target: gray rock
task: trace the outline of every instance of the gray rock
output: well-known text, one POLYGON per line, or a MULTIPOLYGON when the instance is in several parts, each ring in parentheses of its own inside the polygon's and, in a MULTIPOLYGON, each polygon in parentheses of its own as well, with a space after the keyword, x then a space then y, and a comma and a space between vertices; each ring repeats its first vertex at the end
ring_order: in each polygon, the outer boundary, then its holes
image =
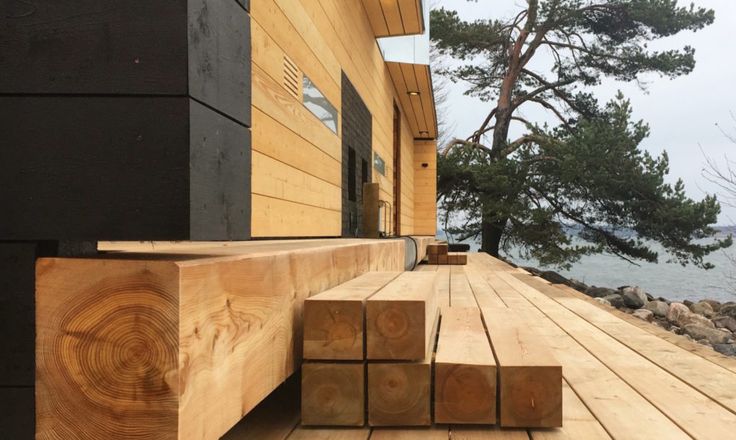
POLYGON ((597 287, 593 286, 588 288, 585 292, 589 296, 596 298, 604 298, 611 295, 618 294, 617 291, 609 288, 601 287, 597 287))
POLYGON ((651 311, 655 316, 663 318, 667 316, 667 313, 669 309, 669 305, 665 302, 657 300, 653 301, 649 301, 644 307, 644 308, 651 311))
POLYGON ((715 316, 712 320, 716 328, 726 328, 732 332, 736 332, 736 319, 729 316, 715 316))
POLYGON ((714 350, 722 354, 729 356, 736 356, 736 344, 714 344, 713 346, 714 350))
POLYGON ((645 293, 641 288, 637 287, 628 287, 623 289, 622 295, 624 300, 624 304, 628 307, 634 309, 638 309, 643 307, 648 301, 647 297, 645 293))
POLYGON ((713 311, 717 313, 720 310, 721 304, 720 302, 715 300, 706 299, 701 301, 709 304, 713 310, 713 311))
POLYGON ((654 317, 654 313, 652 311, 645 309, 638 309, 633 312, 632 315, 638 318, 651 323, 654 317))
POLYGON ((709 318, 714 315, 714 311, 711 305, 704 301, 700 301, 700 302, 693 304, 689 307, 692 312, 709 318))
POLYGON ((701 315, 692 313, 684 319, 683 324, 695 324, 704 327, 715 329, 714 323, 709 319, 701 315))
POLYGON ((682 326, 681 322, 684 322, 686 317, 692 313, 689 308, 682 303, 674 303, 670 304, 669 309, 666 315, 666 319, 671 323, 679 327, 683 327, 682 326))
POLYGON ((578 280, 574 279, 570 279, 569 282, 569 286, 581 292, 586 292, 589 287, 584 283, 578 280))
POLYGON ((730 302, 722 304, 719 310, 719 315, 732 317, 732 318, 736 319, 736 303, 732 302, 730 302))
POLYGON ((696 324, 688 324, 683 327, 686 334, 691 336, 694 340, 705 340, 711 344, 725 344, 731 341, 731 337, 722 331, 706 327, 696 324))
POLYGON ((652 301, 656 298, 652 297, 654 296, 648 293, 645 293, 646 296, 648 301, 652 301))
POLYGON ((622 295, 615 293, 604 297, 603 299, 609 302, 610 305, 616 308, 620 308, 624 307, 624 300, 622 296, 622 295))
POLYGON ((684 299, 683 304, 689 308, 692 304, 695 304, 691 301, 689 300, 685 300, 684 299))
POLYGON ((568 285, 568 279, 553 271, 545 271, 540 274, 541 278, 542 278, 555 284, 563 284, 568 285))
POLYGON ((595 301, 607 306, 611 306, 611 303, 607 300, 603 298, 594 298, 595 301))

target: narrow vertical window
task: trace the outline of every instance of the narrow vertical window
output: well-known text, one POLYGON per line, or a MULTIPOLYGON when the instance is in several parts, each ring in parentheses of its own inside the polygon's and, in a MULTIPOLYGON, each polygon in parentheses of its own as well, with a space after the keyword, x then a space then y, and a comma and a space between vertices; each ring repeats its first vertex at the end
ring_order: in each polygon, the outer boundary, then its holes
POLYGON ((361 187, 360 192, 361 190, 361 195, 363 194, 363 190, 364 184, 368 183, 368 163, 365 159, 361 159, 361 187))
POLYGON ((353 202, 357 200, 356 193, 356 153, 354 149, 349 147, 348 152, 348 199, 353 202))

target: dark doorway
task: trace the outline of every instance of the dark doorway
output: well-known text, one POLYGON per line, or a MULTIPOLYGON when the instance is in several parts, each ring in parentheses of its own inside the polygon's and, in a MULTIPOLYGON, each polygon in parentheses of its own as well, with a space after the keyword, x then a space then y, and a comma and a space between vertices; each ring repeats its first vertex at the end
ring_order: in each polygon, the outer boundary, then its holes
POLYGON ((347 237, 361 236, 362 223, 363 183, 372 182, 371 170, 372 142, 372 115, 351 82, 343 72, 342 77, 342 122, 341 126, 342 142, 342 236, 347 237))
POLYGON ((398 106, 394 102, 393 133, 394 169, 393 173, 394 181, 394 199, 393 203, 394 209, 394 229, 397 236, 401 235, 401 114, 398 106))

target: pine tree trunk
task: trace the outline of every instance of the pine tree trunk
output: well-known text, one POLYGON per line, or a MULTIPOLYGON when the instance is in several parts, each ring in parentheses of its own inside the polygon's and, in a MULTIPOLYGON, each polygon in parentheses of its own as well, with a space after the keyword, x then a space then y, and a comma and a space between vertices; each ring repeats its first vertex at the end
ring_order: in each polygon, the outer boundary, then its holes
POLYGON ((485 252, 495 257, 499 257, 500 244, 506 222, 506 218, 502 221, 495 222, 485 221, 482 222, 482 240, 481 251, 485 252))

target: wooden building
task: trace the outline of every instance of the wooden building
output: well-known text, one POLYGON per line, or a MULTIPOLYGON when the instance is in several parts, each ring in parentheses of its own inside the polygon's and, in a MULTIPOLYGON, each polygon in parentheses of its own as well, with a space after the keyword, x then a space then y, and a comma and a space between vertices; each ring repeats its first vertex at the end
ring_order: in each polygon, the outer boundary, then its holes
MULTIPOLYGON (((0 345, 0 431, 12 438, 30 438, 38 418, 38 380, 36 334, 48 322, 37 322, 36 289, 50 262, 35 264, 40 257, 65 262, 54 266, 60 285, 69 282, 58 271, 68 263, 72 275, 75 261, 57 257, 84 257, 96 261, 121 261, 99 253, 97 243, 156 241, 241 241, 255 239, 363 237, 363 216, 370 215, 385 236, 434 236, 436 231, 436 120, 430 70, 426 64, 386 61, 378 38, 428 34, 425 6, 421 0, 93 0, 4 1, 0 6, 0 301, 0 328, 7 336, 0 345), (379 191, 364 204, 364 183, 379 191)), ((317 286, 321 290, 383 264, 372 257, 348 264, 317 286)), ((385 253, 386 267, 402 266, 403 246, 370 244, 359 245, 385 253)), ((309 282, 292 301, 278 319, 291 319, 303 297, 316 291, 309 282)), ((258 399, 291 373, 287 367, 259 390, 258 399)), ((239 409, 245 413, 257 400, 239 409)))

